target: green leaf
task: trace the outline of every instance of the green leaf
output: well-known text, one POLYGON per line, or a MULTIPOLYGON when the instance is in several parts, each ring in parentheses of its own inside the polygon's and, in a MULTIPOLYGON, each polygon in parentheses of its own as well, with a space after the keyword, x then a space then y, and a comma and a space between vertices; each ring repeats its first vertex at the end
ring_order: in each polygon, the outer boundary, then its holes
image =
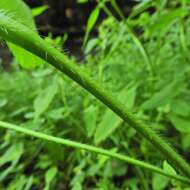
POLYGON ((121 102, 123 102, 128 109, 131 110, 132 110, 133 107, 135 103, 136 94, 137 90, 136 92, 137 88, 137 85, 134 85, 132 88, 128 89, 124 90, 126 91, 121 92, 121 96, 119 96, 121 102))
POLYGON ((43 6, 36 7, 32 9, 32 15, 35 17, 40 15, 44 12, 49 8, 47 5, 43 5, 43 6))
POLYGON ((27 180, 25 176, 23 175, 20 176, 13 179, 15 180, 12 180, 10 184, 7 189, 8 190, 23 190, 23 188, 27 180))
MULTIPOLYGON (((107 138, 115 129, 121 125, 122 121, 123 120, 119 117, 109 109, 107 109, 101 121, 97 127, 97 131, 96 129, 94 140, 96 144, 98 144, 107 138)), ((134 105, 136 95, 136 91, 137 87, 136 85, 130 89, 124 89, 119 96, 119 98, 124 105, 129 109, 133 109, 132 108, 134 105)))
MULTIPOLYGON (((34 21, 32 17, 32 14, 28 6, 21 0, 2 0, 4 1, 0 1, 0 9, 1 9, 8 13, 7 14, 11 15, 12 18, 17 20, 23 24, 28 27, 32 30, 36 32, 36 29, 34 21)), ((9 42, 7 43, 9 48, 19 63, 21 65, 25 68, 33 68, 43 63, 43 61, 39 58, 31 53, 9 42)))
POLYGON ((92 12, 89 17, 87 24, 87 32, 89 33, 93 28, 96 23, 100 13, 100 11, 99 7, 96 7, 92 12))
POLYGON ((30 176, 27 180, 24 190, 30 190, 33 183, 34 177, 32 176, 30 176))
POLYGON ((190 133, 189 133, 185 135, 183 135, 183 136, 181 144, 182 144, 183 149, 187 150, 188 149, 190 148, 190 133))
POLYGON ((151 2, 153 0, 148 0, 140 2, 135 6, 134 7, 131 12, 130 16, 131 17, 129 18, 134 17, 143 12, 147 9, 152 5, 151 2))
POLYGON ((179 85, 177 81, 175 81, 169 84, 159 91, 153 95, 153 97, 146 101, 142 104, 141 108, 147 110, 145 109, 149 110, 147 109, 152 109, 166 105, 178 92, 178 87, 179 85))
POLYGON ((96 38, 94 39, 89 40, 87 44, 85 49, 85 53, 88 54, 100 43, 99 39, 96 38))
MULTIPOLYGON (((177 173, 173 167, 165 160, 163 163, 163 169, 168 173, 172 175, 176 175, 177 173)), ((180 183, 178 183, 180 182, 174 179, 171 179, 171 181, 172 185, 177 187, 177 185, 178 187, 180 183)))
POLYGON ((185 101, 182 99, 177 99, 179 100, 175 100, 171 102, 171 111, 175 114, 181 116, 185 116, 183 117, 189 116, 190 112, 189 103, 185 101))
POLYGON ((39 65, 43 63, 43 61, 39 58, 35 56, 31 53, 27 51, 22 48, 18 47, 18 46, 11 43, 7 43, 8 45, 8 46, 16 59, 21 66, 26 69, 34 68, 39 65))
POLYGON ((41 114, 45 112, 49 106, 57 92, 57 85, 55 82, 50 86, 41 91, 34 101, 35 118, 38 118, 41 114))
POLYGON ((81 4, 86 3, 89 1, 87 0, 77 0, 77 3, 81 4))
POLYGON ((183 8, 176 8, 175 10, 171 10, 162 14, 162 15, 158 17, 154 23, 154 24, 151 25, 150 29, 150 33, 156 32, 154 31, 161 32, 159 31, 169 26, 175 21, 178 19, 185 17, 188 13, 188 10, 183 8))
POLYGON ((57 168, 54 166, 50 168, 49 168, 45 174, 45 184, 46 182, 44 190, 49 190, 50 188, 50 186, 53 180, 58 172, 57 168))
POLYGON ((189 4, 190 2, 190 0, 184 0, 185 3, 189 4))
POLYGON ((14 162, 12 161, 19 159, 23 152, 23 145, 22 143, 18 143, 13 145, 3 154, 4 155, 0 157, 0 166, 1 166, 9 162, 14 162))
POLYGON ((82 171, 78 171, 78 172, 74 177, 71 182, 71 186, 72 186, 71 190, 82 190, 82 184, 85 178, 83 177, 85 177, 83 172, 82 171))
POLYGON ((165 160, 163 163, 163 169, 170 174, 175 175, 176 175, 176 172, 174 168, 165 160))
POLYGON ((102 121, 101 121, 97 127, 97 129, 95 135, 95 140, 94 138, 95 144, 99 144, 99 143, 107 138, 115 129, 121 125, 122 121, 122 119, 121 119, 117 116, 110 110, 107 110, 103 117, 102 121))
POLYGON ((168 117, 171 122, 176 129, 180 132, 185 133, 190 133, 190 118, 188 117, 184 118, 186 117, 182 117, 172 114, 171 113, 168 117))
POLYGON ((158 174, 154 174, 153 178, 152 183, 153 190, 162 190, 166 188, 169 182, 169 179, 164 176, 158 174))
POLYGON ((84 40, 83 46, 86 45, 86 44, 89 34, 95 25, 99 16, 100 12, 100 8, 97 6, 92 12, 89 17, 87 23, 86 32, 84 40))
POLYGON ((64 114, 66 113, 66 109, 62 107, 60 108, 54 109, 49 111, 47 114, 48 118, 50 118, 56 121, 57 120, 63 119, 65 117, 64 114))
POLYGON ((97 106, 92 105, 90 106, 86 109, 84 111, 84 117, 83 115, 84 119, 85 125, 87 131, 87 135, 88 137, 92 137, 94 133, 96 126, 98 115, 98 110, 97 106))
POLYGON ((1 99, 0 97, 0 108, 4 107, 8 102, 9 101, 5 98, 3 98, 1 99))
POLYGON ((17 164, 20 158, 23 153, 24 149, 23 148, 23 144, 21 143, 17 143, 13 145, 4 153, 4 154, 0 159, 0 166, 1 166, 10 162, 11 162, 11 163, 8 168, 4 169, 1 173, 0 171, 0 182, 2 181, 10 174, 17 164))

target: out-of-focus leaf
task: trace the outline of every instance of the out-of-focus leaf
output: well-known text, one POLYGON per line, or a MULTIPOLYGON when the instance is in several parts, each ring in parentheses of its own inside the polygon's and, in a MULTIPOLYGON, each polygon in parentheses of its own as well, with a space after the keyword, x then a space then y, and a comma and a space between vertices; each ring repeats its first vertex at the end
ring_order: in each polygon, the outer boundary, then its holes
POLYGON ((41 92, 36 98, 34 101, 35 118, 37 118, 43 113, 44 113, 49 106, 57 92, 57 85, 58 84, 54 83, 52 85, 48 87, 41 91, 41 92))
POLYGON ((162 190, 166 188, 169 182, 168 178, 158 174, 154 174, 153 178, 152 183, 153 190, 162 190))
MULTIPOLYGON (((176 175, 177 173, 173 167, 165 160, 163 163, 163 168, 166 172, 171 174, 172 175, 176 175)), ((174 179, 171 180, 172 185, 177 187, 178 186, 180 185, 181 186, 180 182, 174 179)))
POLYGON ((39 65, 43 63, 43 61, 41 59, 29 52, 20 47, 16 46, 15 44, 9 43, 8 44, 8 45, 14 56, 18 62, 23 68, 27 69, 34 68, 39 65))
POLYGON ((23 152, 23 145, 22 143, 18 143, 13 145, 3 154, 4 155, 0 157, 0 166, 4 165, 6 163, 11 162, 18 159, 21 155, 23 152))
POLYGON ((9 174, 9 172, 10 174, 18 162, 24 150, 23 149, 23 145, 22 143, 18 143, 13 145, 12 145, 5 153, 0 159, 0 166, 1 166, 7 163, 11 162, 11 165, 7 168, 3 170, 0 174, 0 181, 3 181, 9 174))
POLYGON ((99 7, 98 7, 94 9, 90 15, 87 23, 87 32, 89 33, 93 28, 97 21, 100 11, 99 7))
POLYGON ((184 0, 185 3, 189 4, 190 2, 190 0, 184 0))
POLYGON ((130 19, 132 17, 138 16, 137 15, 149 8, 151 5, 152 0, 145 0, 147 1, 143 1, 136 5, 133 9, 130 15, 130 19))
POLYGON ((84 111, 84 120, 87 132, 87 136, 89 137, 93 136, 96 126, 97 122, 98 112, 98 108, 96 106, 92 105, 90 106, 86 109, 84 111))
POLYGON ((189 103, 184 101, 185 100, 180 99, 179 100, 175 100, 171 102, 171 111, 176 114, 180 116, 185 116, 183 117, 189 116, 190 112, 190 110, 189 103))
POLYGON ((173 125, 179 132, 186 133, 190 133, 190 119, 188 118, 182 117, 172 114, 171 113, 168 117, 173 125))
POLYGON ((103 117, 102 121, 101 121, 97 127, 96 133, 95 134, 95 138, 94 140, 96 144, 98 144, 102 141, 104 140, 122 123, 122 119, 114 114, 111 110, 107 110, 103 117))
POLYGON ((85 46, 89 35, 89 34, 92 30, 96 23, 100 13, 100 9, 98 5, 92 12, 89 17, 87 22, 86 31, 85 37, 84 40, 84 44, 85 46))
POLYGON ((154 108, 163 106, 170 102, 174 96, 178 93, 178 89, 179 83, 176 81, 173 82, 169 84, 159 91, 153 95, 153 97, 143 103, 141 107, 142 109, 146 109, 146 110, 150 109, 154 109, 154 108))
POLYGON ((82 3, 87 3, 89 1, 87 0, 77 0, 77 3, 84 4, 82 3))
POLYGON ((82 171, 74 177, 71 182, 72 188, 71 190, 82 190, 82 183, 84 179, 84 174, 82 171))
POLYGON ((87 54, 91 52, 100 42, 99 39, 95 38, 96 39, 91 39, 87 44, 86 48, 85 49, 85 53, 87 54))
POLYGON ((24 188, 24 190, 30 190, 33 183, 34 177, 32 176, 30 176, 27 180, 26 184, 24 188))
POLYGON ((190 148, 190 133, 189 133, 185 135, 184 135, 182 139, 182 146, 184 150, 185 148, 185 150, 190 148))
POLYGON ((45 182, 46 184, 44 190, 49 190, 50 188, 50 186, 58 171, 56 167, 54 166, 49 169, 48 170, 45 175, 45 182))
POLYGON ((8 190, 23 190, 23 188, 25 184, 27 179, 26 178, 24 175, 22 175, 18 177, 11 181, 11 183, 7 189, 8 190))
POLYGON ((163 169, 168 173, 173 174, 171 175, 176 175, 176 172, 174 168, 165 160, 163 163, 163 169))
POLYGON ((64 118, 64 113, 65 115, 66 109, 64 108, 59 108, 51 110, 47 113, 48 118, 50 118, 54 120, 59 120, 64 118))
POLYGON ((43 6, 36 7, 32 9, 32 15, 35 17, 40 15, 44 12, 49 8, 47 5, 43 5, 43 6))
POLYGON ((0 97, 0 108, 4 107, 8 102, 9 101, 5 98, 3 98, 1 99, 0 97))
POLYGON ((180 18, 181 18, 185 17, 188 13, 188 10, 184 8, 176 8, 178 9, 167 11, 169 12, 164 13, 160 16, 157 18, 155 23, 151 25, 150 29, 150 33, 154 33, 153 32, 162 30, 162 29, 167 27, 175 21, 180 18))
MULTIPOLYGON (((116 128, 120 126, 122 122, 121 118, 116 115, 115 113, 108 109, 107 109, 102 119, 97 127, 97 131, 96 129, 94 140, 96 144, 98 144, 107 138, 116 128)), ((124 89, 119 96, 120 101, 129 109, 132 109, 133 106, 135 101, 136 93, 137 86, 136 85, 130 89, 124 89)))

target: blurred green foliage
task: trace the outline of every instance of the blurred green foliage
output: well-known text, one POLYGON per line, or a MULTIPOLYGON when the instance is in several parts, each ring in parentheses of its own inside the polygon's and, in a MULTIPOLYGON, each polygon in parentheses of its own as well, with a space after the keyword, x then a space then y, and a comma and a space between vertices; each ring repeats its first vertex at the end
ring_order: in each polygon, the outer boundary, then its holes
MULTIPOLYGON (((129 16, 123 18, 122 13, 115 1, 100 1, 88 20, 84 45, 85 60, 82 61, 81 68, 111 91, 132 111, 141 119, 147 122, 171 144, 188 160, 190 156, 189 150, 190 146, 190 57, 188 51, 190 44, 190 19, 189 14, 190 0, 176 1, 158 0, 154 1, 141 1, 134 7, 129 16), (101 11, 106 11, 107 17, 97 27, 96 23, 101 11), (88 36, 94 27, 98 28, 98 36, 92 39, 88 36), (112 13, 106 4, 111 4, 113 8, 112 13)), ((166 170, 174 172, 171 167, 154 148, 131 128, 125 124, 113 113, 69 79, 63 76, 53 68, 45 64, 33 70, 22 70, 15 60, 9 71, 0 70, 0 120, 20 124, 30 129, 45 132, 49 134, 74 140, 85 143, 97 145, 122 152, 126 154, 159 166, 163 165, 166 170)), ((151 174, 146 171, 119 162, 100 155, 95 156, 85 151, 76 150, 72 151, 68 148, 19 135, 11 131, 1 131, 0 158, 0 189, 13 190, 46 189, 65 189, 80 190, 84 189, 101 190, 114 190, 125 189, 134 190, 145 189, 162 190, 169 188, 188 190, 177 183, 157 174, 151 174)), ((45 38, 56 47, 60 47, 62 41, 60 37, 54 39, 49 37, 45 38)))

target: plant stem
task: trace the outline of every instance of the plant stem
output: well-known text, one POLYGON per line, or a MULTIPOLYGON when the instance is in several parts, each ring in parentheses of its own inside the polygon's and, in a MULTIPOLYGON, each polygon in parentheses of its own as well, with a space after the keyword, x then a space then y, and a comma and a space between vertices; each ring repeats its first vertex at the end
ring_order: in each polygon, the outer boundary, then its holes
POLYGON ((60 52, 45 41, 38 35, 20 23, 11 18, 8 15, 1 11, 0 14, 0 35, 2 38, 19 46, 40 57, 49 63, 75 81, 79 84, 98 99, 108 107, 119 116, 132 127, 135 129, 158 149, 173 166, 177 168, 187 176, 190 177, 190 168, 189 164, 170 147, 154 130, 144 124, 139 119, 129 112, 123 104, 114 97, 99 84, 87 75, 71 60, 65 55, 60 52))
POLYGON ((177 175, 170 174, 163 170, 150 164, 132 158, 118 153, 112 152, 114 151, 107 150, 93 146, 76 142, 75 141, 67 140, 62 138, 56 137, 39 132, 38 132, 14 125, 6 122, 0 121, 0 126, 3 128, 13 130, 24 134, 51 142, 59 144, 62 144, 66 146, 71 147, 78 149, 82 149, 87 151, 92 152, 110 157, 110 158, 114 158, 139 167, 142 168, 155 172, 170 178, 178 180, 185 183, 190 184, 190 180, 184 177, 177 175))

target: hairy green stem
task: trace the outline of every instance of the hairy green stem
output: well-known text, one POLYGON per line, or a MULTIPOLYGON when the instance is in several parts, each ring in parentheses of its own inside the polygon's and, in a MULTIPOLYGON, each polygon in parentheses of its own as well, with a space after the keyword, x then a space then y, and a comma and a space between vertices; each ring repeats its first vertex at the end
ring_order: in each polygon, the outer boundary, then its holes
POLYGON ((0 121, 0 127, 7 129, 13 130, 18 132, 23 133, 30 136, 45 140, 51 142, 59 144, 62 144, 69 147, 73 147, 73 148, 86 150, 90 152, 94 152, 95 153, 100 154, 123 161, 129 164, 133 165, 149 170, 153 172, 158 173, 167 177, 178 180, 184 183, 190 184, 190 180, 184 177, 178 175, 174 175, 167 172, 159 168, 147 163, 132 158, 118 153, 112 152, 114 151, 107 150, 93 146, 76 142, 75 141, 67 140, 62 138, 56 137, 39 132, 38 132, 14 125, 6 122, 0 121))
POLYGON ((188 163, 180 156, 152 129, 144 124, 136 117, 127 110, 125 106, 108 92, 102 86, 92 79, 85 73, 74 63, 65 55, 60 52, 45 41, 38 35, 26 27, 22 24, 16 21, 2 11, 0 13, 0 35, 2 38, 19 46, 40 57, 68 76, 79 84, 98 99, 108 107, 119 116, 132 127, 135 129, 157 148, 174 167, 179 169, 182 173, 189 177, 190 177, 190 167, 188 163))

